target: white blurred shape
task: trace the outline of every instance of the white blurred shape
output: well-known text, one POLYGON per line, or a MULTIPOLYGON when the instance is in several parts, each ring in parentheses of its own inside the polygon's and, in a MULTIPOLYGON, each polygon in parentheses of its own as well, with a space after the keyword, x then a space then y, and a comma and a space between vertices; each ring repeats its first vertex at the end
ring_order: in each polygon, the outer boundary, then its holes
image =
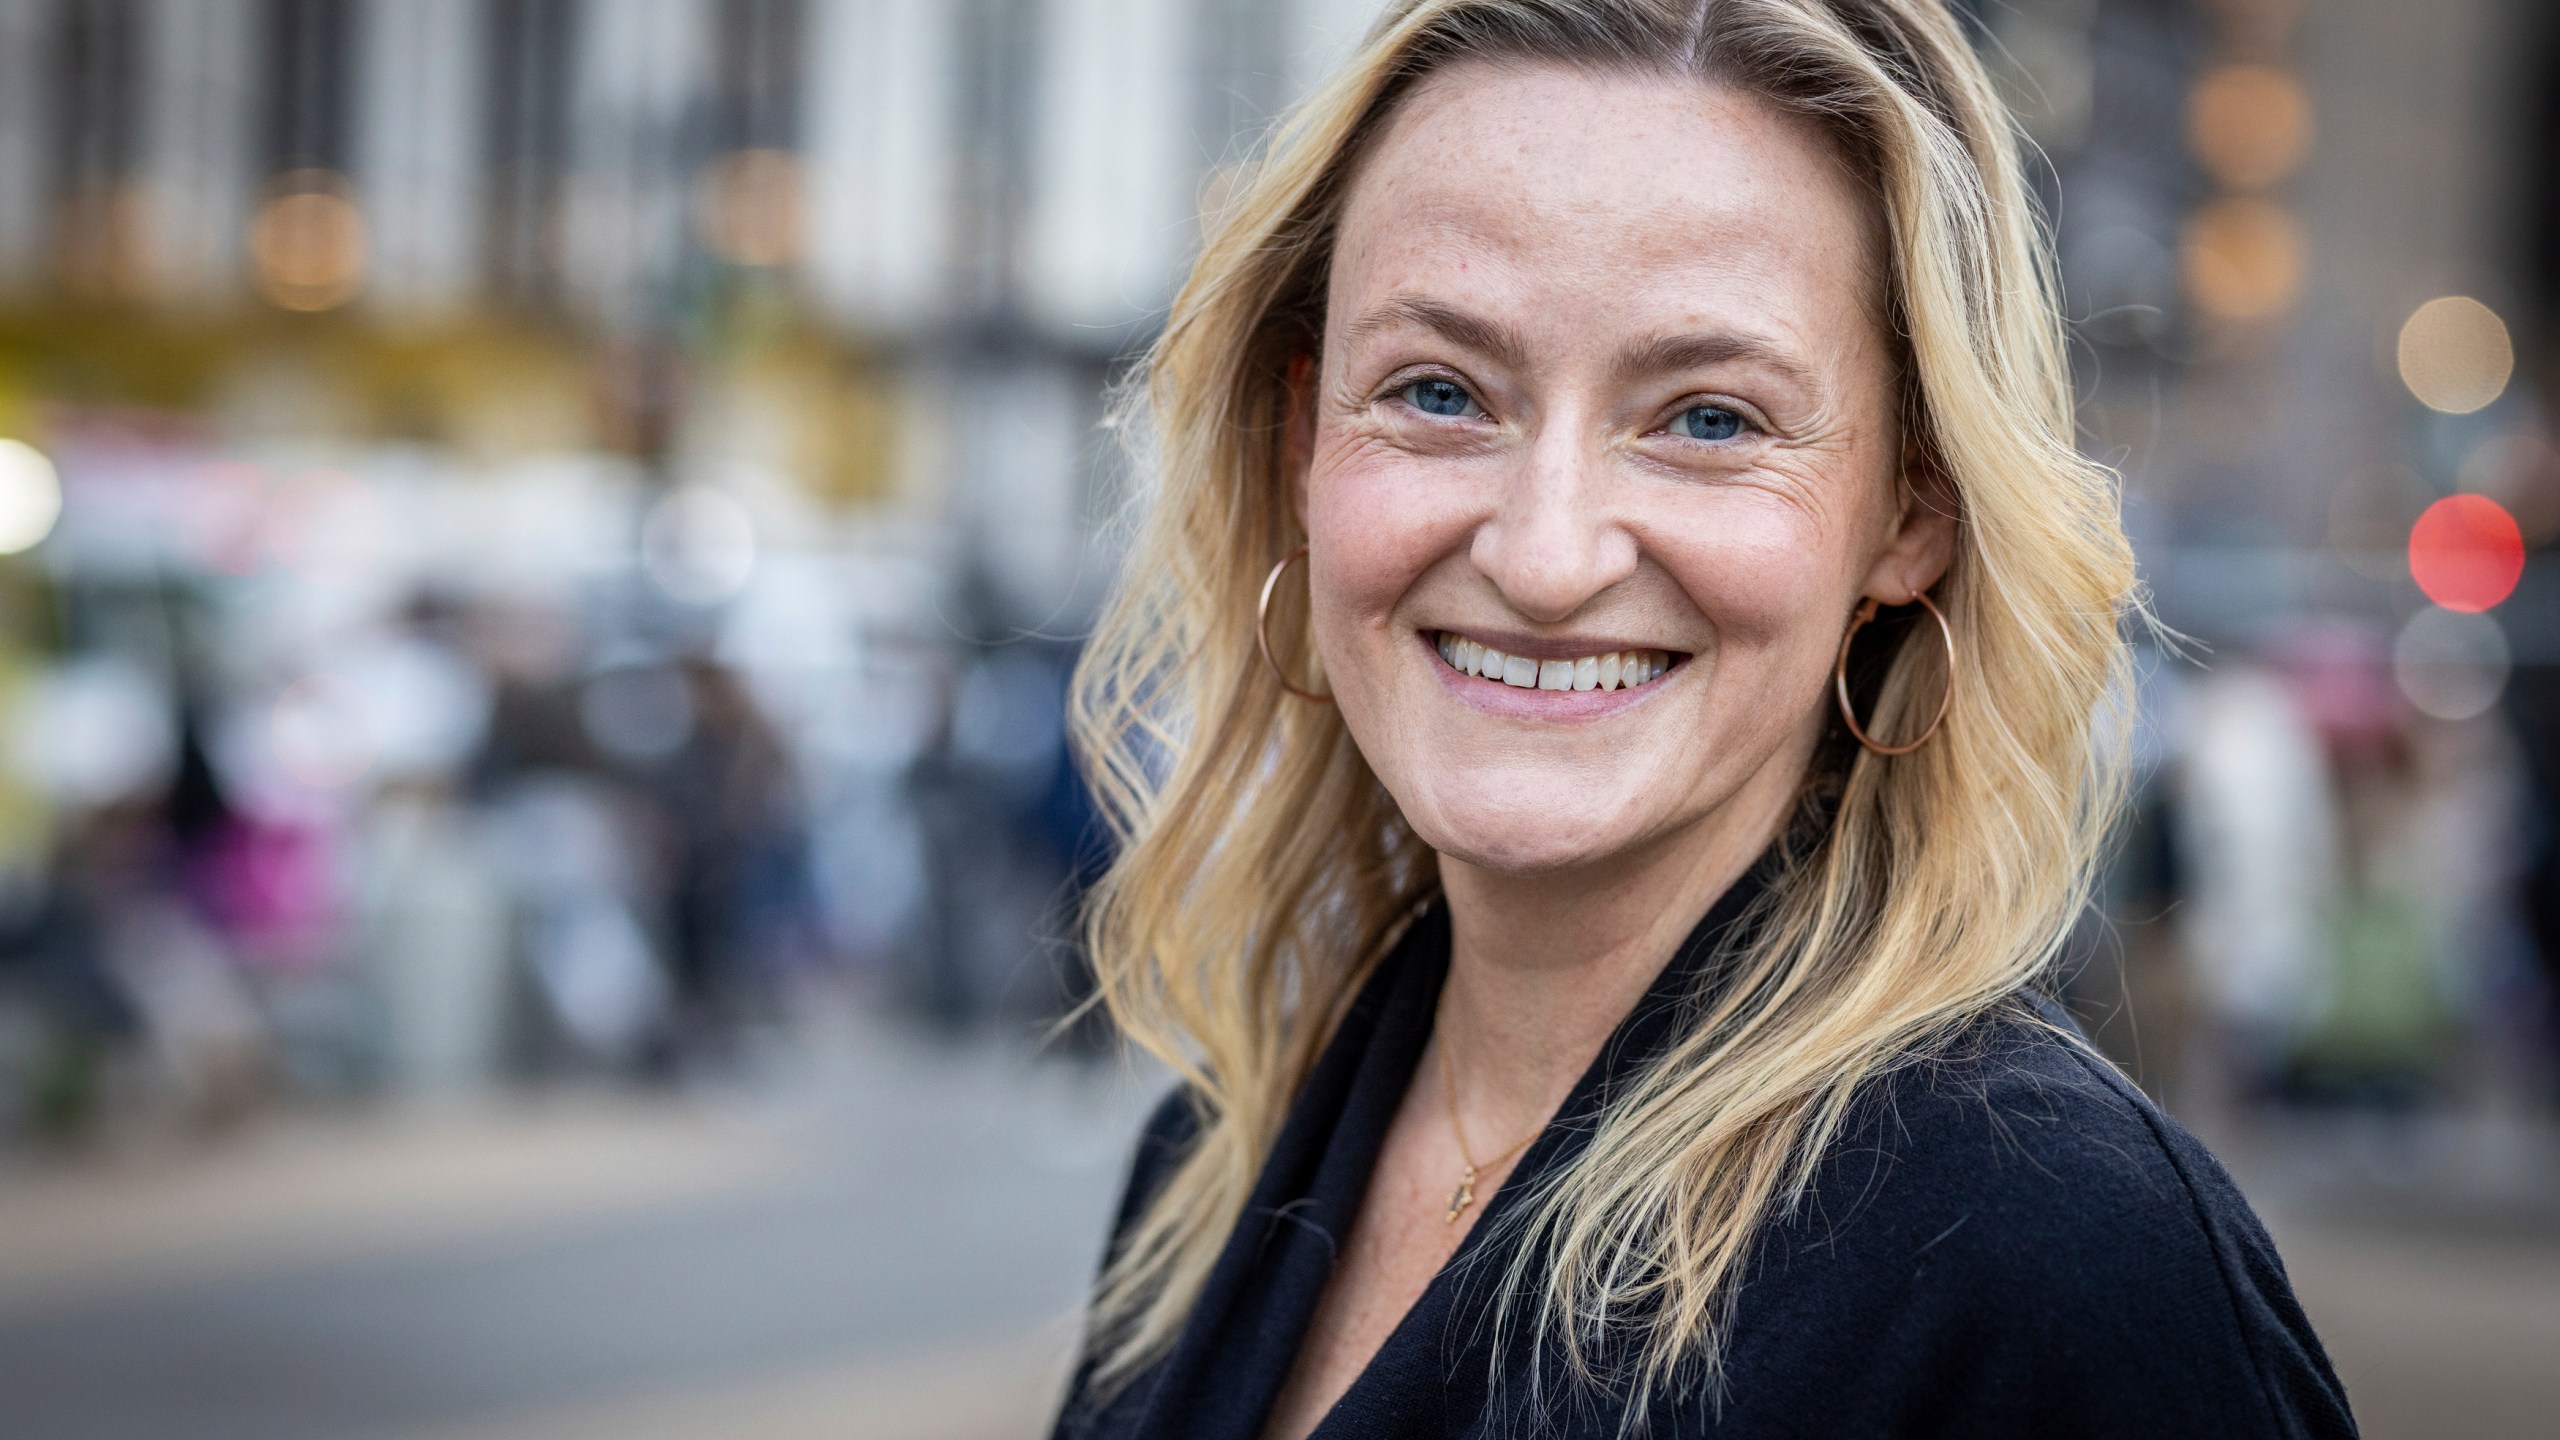
POLYGON ((627 316, 674 273, 683 253, 690 174, 679 167, 687 128, 707 99, 720 52, 716 14, 707 0, 616 0, 583 8, 569 105, 572 170, 562 217, 567 276, 586 301, 608 316, 627 316))
POLYGON ((545 918, 533 946, 534 968, 563 1028, 584 1047, 610 1058, 628 1058, 645 1038, 664 1008, 667 990, 647 938, 629 909, 609 894, 593 891, 580 894, 545 918))
POLYGON ((2181 852, 2192 860, 2189 901, 2178 913, 2199 987, 2216 1017, 2265 1044, 2279 1043, 2320 1011, 2329 958, 2323 926, 2339 884, 2336 820, 2320 741, 2281 682, 2263 670, 2243 665, 2208 674, 2191 686, 2186 712, 2188 751, 2178 780, 2181 852))
POLYGON ((2515 357, 2511 336, 2503 319, 2487 305, 2469 296, 2440 296, 2416 308, 2398 333, 2397 361, 2401 377, 2414 396, 2430 408, 2445 413, 2468 414, 2486 407, 2503 393, 2513 372, 2515 357))
POLYGON ((2499 701, 2512 667, 2511 649, 2498 622, 2488 614, 2455 612, 2431 606, 2413 615, 2401 630, 2393 646, 2393 673, 2401 692, 2419 712, 2444 720, 2465 720, 2482 713, 2499 701))
POLYGON ((173 704, 163 687, 138 667, 115 657, 98 655, 73 660, 34 681, 20 701, 10 739, 10 759, 19 776, 35 790, 68 807, 99 806, 141 794, 163 782, 174 767, 177 741, 173 704))
POLYGON ((509 995, 511 918, 497 860, 485 835, 452 802, 436 797, 394 795, 373 807, 365 816, 358 853, 361 877, 352 958, 380 1010, 385 1070, 394 1084, 410 1091, 470 1089, 496 1077, 501 1067, 509 995))
POLYGON ((16 439, 0 439, 0 554, 17 554, 34 546, 50 534, 62 511, 62 493, 58 474, 51 460, 32 446, 16 439))
POLYGON ((1186 143, 1195 132, 1192 87, 1195 6, 1183 0, 1042 0, 1041 67, 1023 280, 1028 309, 1060 330, 1124 327, 1137 322, 1168 299, 1194 238, 1198 160, 1186 143))
POLYGON ((527 950, 542 994, 564 1031, 579 1045, 606 1058, 628 1059, 665 1011, 666 985, 649 937, 634 913, 630 897, 641 888, 631 829, 604 789, 585 779, 557 774, 525 782, 500 804, 493 827, 508 888, 524 921, 527 950))
POLYGON ((823 304, 857 326, 892 332, 912 331, 930 321, 948 303, 948 258, 954 235, 954 178, 960 173, 955 136, 958 25, 967 10, 940 0, 817 0, 809 21, 807 108, 809 248, 804 264, 813 289, 823 304))
POLYGON ((199 303, 217 302, 240 289, 244 242, 256 183, 258 106, 254 97, 262 16, 252 0, 151 0, 141 9, 139 35, 144 79, 138 91, 142 155, 139 169, 149 198, 144 213, 149 264, 159 288, 199 303))
POLYGON ((997 586, 1018 611, 1046 622, 1074 598, 1087 556, 1088 526, 1082 517, 1081 450, 1091 433, 1087 404, 1092 393, 1079 375, 1058 366, 989 366, 961 371, 954 383, 958 458, 968 515, 997 586))
POLYGON ((481 674, 442 646, 407 636, 376 636, 339 647, 280 690, 236 704, 214 725, 210 755, 226 790, 247 810, 275 817, 333 813, 362 781, 441 780, 465 765, 485 731, 493 700, 481 674))
POLYGON ((601 455, 543 457, 514 463, 478 482, 455 483, 444 491, 443 533, 434 542, 456 583, 467 589, 525 599, 562 596, 580 580, 626 563, 639 483, 629 462, 601 455))
POLYGON ((670 755, 691 736, 696 718, 692 694, 683 675, 671 666, 628 663, 603 670, 587 681, 579 698, 580 721, 592 741, 608 753, 624 760, 647 761, 670 755))
POLYGON ((267 741, 274 764, 290 780, 314 790, 335 792, 367 776, 379 754, 364 695, 343 676, 319 673, 294 682, 277 695, 267 714, 267 741))
POLYGON ((373 743, 375 771, 384 778, 437 778, 453 774, 469 759, 484 733, 492 707, 491 691, 481 674, 444 647, 413 638, 397 637, 366 647, 347 660, 340 680, 357 698, 373 743))
POLYGON ((734 597, 753 577, 757 553, 755 528, 743 504, 727 493, 707 486, 689 485, 672 491, 653 504, 643 524, 640 553, 645 574, 669 597, 688 604, 708 605, 734 597))
POLYGON ((357 30, 362 47, 354 176, 374 244, 370 296, 394 309, 425 312, 468 300, 479 255, 478 206, 482 108, 475 93, 482 38, 480 7, 474 0, 369 0, 357 30))

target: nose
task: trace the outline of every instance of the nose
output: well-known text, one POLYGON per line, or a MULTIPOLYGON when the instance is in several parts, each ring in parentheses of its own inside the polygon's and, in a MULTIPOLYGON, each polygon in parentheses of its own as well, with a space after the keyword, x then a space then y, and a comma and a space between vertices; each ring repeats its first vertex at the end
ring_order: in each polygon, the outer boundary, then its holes
POLYGON ((1638 559, 1635 538, 1609 514, 1606 504, 1604 462, 1581 438, 1557 428, 1537 437, 1505 484, 1494 512, 1477 528, 1470 550, 1471 561, 1522 617, 1538 623, 1559 623, 1571 617, 1593 598, 1633 573, 1638 559))

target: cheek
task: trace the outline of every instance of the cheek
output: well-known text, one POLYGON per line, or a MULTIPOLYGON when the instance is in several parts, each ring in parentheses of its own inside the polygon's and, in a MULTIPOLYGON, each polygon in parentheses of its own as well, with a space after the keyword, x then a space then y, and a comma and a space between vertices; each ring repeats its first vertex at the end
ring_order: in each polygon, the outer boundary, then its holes
POLYGON ((1318 565, 1314 594, 1316 623, 1321 636, 1347 641, 1353 631, 1380 628, 1423 573, 1467 542, 1474 521, 1464 495, 1467 485, 1443 465, 1422 462, 1353 440, 1319 440, 1307 482, 1307 531, 1318 565))
POLYGON ((1706 506, 1686 524, 1658 526, 1647 539, 1647 549, 1709 622, 1724 660, 1754 651, 1798 648, 1810 631, 1833 628, 1852 572, 1838 528, 1792 505, 1760 495, 1749 502, 1706 506))

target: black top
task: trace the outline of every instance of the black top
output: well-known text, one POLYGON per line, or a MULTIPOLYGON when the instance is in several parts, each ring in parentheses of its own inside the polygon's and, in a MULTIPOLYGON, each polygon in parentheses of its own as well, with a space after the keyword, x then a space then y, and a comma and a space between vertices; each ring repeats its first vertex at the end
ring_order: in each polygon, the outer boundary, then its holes
MULTIPOLYGON (((1802 1207, 1766 1228, 1735 1298, 1721 1400, 1698 1392, 1660 1404, 1642 1433, 1657 1437, 1875 1436, 2338 1437, 2355 1434, 2342 1389, 2296 1300, 2268 1236, 2218 1163, 2083 1043, 2051 1002, 2022 996, 1933 1057, 1875 1082, 1830 1150, 1802 1207)), ((1289 1372, 1429 1034, 1450 951, 1446 917, 1437 907, 1415 923, 1363 990, 1307 1081, 1177 1343, 1159 1364, 1098 1406, 1080 1373, 1055 1430, 1058 1440, 1256 1440, 1289 1372)), ((1624 1406, 1587 1395, 1559 1407, 1551 1370, 1542 1410, 1521 1380, 1534 1360, 1516 1329, 1498 1368, 1486 1317, 1514 1229, 1501 1223, 1520 1192, 1578 1152, 1605 1098, 1666 1044, 1715 944, 1760 888, 1755 874, 1722 898, 1602 1051, 1443 1269, 1315 1432, 1317 1440, 1369 1437, 1619 1436, 1624 1406)), ((1176 1093, 1144 1130, 1117 1225, 1123 1233, 1193 1135, 1193 1108, 1176 1093)))

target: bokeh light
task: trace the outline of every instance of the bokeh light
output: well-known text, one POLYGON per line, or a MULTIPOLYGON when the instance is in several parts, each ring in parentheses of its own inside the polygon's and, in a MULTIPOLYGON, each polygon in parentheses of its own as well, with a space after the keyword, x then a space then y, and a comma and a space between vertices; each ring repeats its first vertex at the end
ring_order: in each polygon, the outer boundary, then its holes
POLYGON ((702 173, 695 196, 697 230, 706 249, 735 264, 754 267, 780 266, 798 259, 804 245, 805 213, 803 174, 799 160, 787 152, 763 147, 734 151, 712 162, 702 173))
POLYGON ((745 588, 757 563, 755 526, 743 505, 728 493, 706 485, 689 485, 668 493, 653 506, 643 523, 641 558, 646 575, 668 596, 686 604, 708 605, 729 599, 745 588))
POLYGON ((2188 295, 2204 312, 2223 319, 2250 320, 2279 315, 2293 304, 2301 287, 2305 249, 2299 225, 2287 211, 2272 202, 2254 197, 2233 197, 2214 202, 2191 216, 2181 246, 2181 270, 2188 295))
POLYGON ((7 698, 6 757, 11 777, 34 792, 73 810, 105 805, 152 791, 174 769, 179 739, 172 708, 162 683, 129 661, 112 655, 93 655, 72 660, 7 698))
POLYGON ((2312 108, 2303 87, 2291 74, 2269 65, 2233 64, 2210 71, 2198 81, 2189 99, 2188 140, 2197 160, 2220 184, 2237 189, 2261 189, 2278 183, 2296 170, 2310 149, 2313 133, 2312 108))
POLYGON ((2496 400, 2506 387, 2514 367, 2514 350, 2506 325, 2494 311, 2474 298, 2456 295, 2432 299, 2417 308, 2400 329, 2396 360, 2402 381, 2425 406, 2444 413, 2463 414, 2478 411, 2496 400))
POLYGON ((366 717, 364 699, 336 676, 298 679, 276 696, 268 713, 267 745, 275 765, 289 780, 318 791, 338 791, 365 777, 375 764, 379 746, 366 717))
POLYGON ((63 505, 58 473, 49 458, 32 446, 16 439, 0 439, 0 555, 20 553, 38 544, 50 534, 59 517, 63 505))
POLYGON ((2519 527, 2505 509, 2487 496, 2465 494, 2446 497, 2427 507, 2412 528, 2409 541, 2410 572, 2422 591, 2438 605, 2452 611, 2479 612, 2494 607, 2511 595, 2523 571, 2524 547, 2519 527))
POLYGON ((2502 628, 2489 616, 2430 607, 2414 615, 2402 628, 2393 646, 2393 678, 2408 701, 2422 713, 2441 720, 2465 720, 2485 712, 2501 698, 2512 667, 2511 651, 2502 628))
POLYGON ((327 310, 346 303, 360 291, 367 268, 368 244, 365 221, 343 178, 326 170, 302 170, 279 177, 252 220, 249 246, 257 286, 264 296, 283 309, 308 312, 327 310))

